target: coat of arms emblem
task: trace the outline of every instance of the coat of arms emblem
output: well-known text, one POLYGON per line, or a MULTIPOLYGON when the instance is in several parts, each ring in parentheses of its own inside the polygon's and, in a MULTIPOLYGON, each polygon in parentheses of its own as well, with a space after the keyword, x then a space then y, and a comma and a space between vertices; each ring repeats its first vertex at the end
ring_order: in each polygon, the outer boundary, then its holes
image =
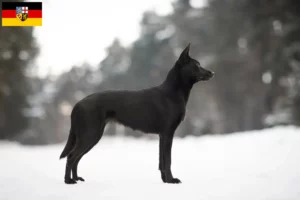
POLYGON ((27 20, 28 16, 28 7, 16 7, 16 16, 19 20, 23 21, 27 20))

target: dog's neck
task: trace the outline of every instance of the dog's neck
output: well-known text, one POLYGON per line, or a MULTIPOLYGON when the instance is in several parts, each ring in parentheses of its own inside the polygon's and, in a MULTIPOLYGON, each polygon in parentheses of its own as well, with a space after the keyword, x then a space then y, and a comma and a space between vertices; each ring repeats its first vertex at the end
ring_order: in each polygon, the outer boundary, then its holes
POLYGON ((162 86, 168 90, 171 90, 176 92, 176 94, 182 95, 186 105, 187 103, 189 98, 190 92, 193 86, 193 84, 189 84, 185 83, 181 80, 180 73, 180 67, 183 67, 177 62, 176 62, 172 69, 169 71, 167 76, 165 80, 162 85, 164 85, 162 86))

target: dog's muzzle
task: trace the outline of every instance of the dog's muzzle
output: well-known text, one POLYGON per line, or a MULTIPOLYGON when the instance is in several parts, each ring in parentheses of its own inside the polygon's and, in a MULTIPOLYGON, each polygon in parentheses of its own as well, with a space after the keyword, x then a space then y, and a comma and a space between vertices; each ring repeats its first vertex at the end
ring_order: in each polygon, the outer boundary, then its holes
POLYGON ((208 75, 202 76, 201 75, 198 79, 198 81, 207 81, 211 79, 213 76, 214 78, 214 72, 210 72, 210 71, 206 74, 208 75))

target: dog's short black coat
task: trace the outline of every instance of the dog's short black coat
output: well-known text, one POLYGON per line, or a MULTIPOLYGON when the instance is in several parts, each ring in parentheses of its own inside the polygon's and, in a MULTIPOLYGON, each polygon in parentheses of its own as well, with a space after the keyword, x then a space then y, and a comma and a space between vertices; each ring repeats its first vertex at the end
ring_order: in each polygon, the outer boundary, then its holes
POLYGON ((67 160, 65 172, 65 183, 72 184, 79 180, 84 181, 84 179, 78 176, 77 171, 78 164, 81 158, 96 145, 103 135, 105 124, 110 121, 115 121, 128 127, 142 131, 146 133, 155 133, 159 134, 159 169, 161 172, 162 181, 166 183, 181 183, 179 179, 173 177, 171 170, 171 150, 174 133, 179 124, 184 118, 187 104, 190 92, 194 84, 200 81, 206 81, 213 77, 214 73, 201 67, 199 62, 189 56, 189 44, 183 51, 173 67, 169 72, 165 80, 161 85, 147 89, 136 91, 108 91, 96 93, 88 96, 77 103, 74 107, 71 114, 71 125, 69 137, 66 145, 60 157, 63 158, 67 156, 67 160))

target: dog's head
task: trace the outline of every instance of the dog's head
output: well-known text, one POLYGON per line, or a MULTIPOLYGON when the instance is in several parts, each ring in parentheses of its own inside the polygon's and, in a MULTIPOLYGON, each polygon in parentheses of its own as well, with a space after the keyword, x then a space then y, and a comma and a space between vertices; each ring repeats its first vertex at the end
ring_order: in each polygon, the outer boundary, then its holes
POLYGON ((189 55, 190 43, 182 52, 178 59, 177 63, 178 63, 180 70, 181 81, 182 80, 190 84, 192 84, 196 83, 200 81, 207 81, 213 77, 214 75, 214 73, 208 70, 201 67, 200 62, 190 57, 189 55))

